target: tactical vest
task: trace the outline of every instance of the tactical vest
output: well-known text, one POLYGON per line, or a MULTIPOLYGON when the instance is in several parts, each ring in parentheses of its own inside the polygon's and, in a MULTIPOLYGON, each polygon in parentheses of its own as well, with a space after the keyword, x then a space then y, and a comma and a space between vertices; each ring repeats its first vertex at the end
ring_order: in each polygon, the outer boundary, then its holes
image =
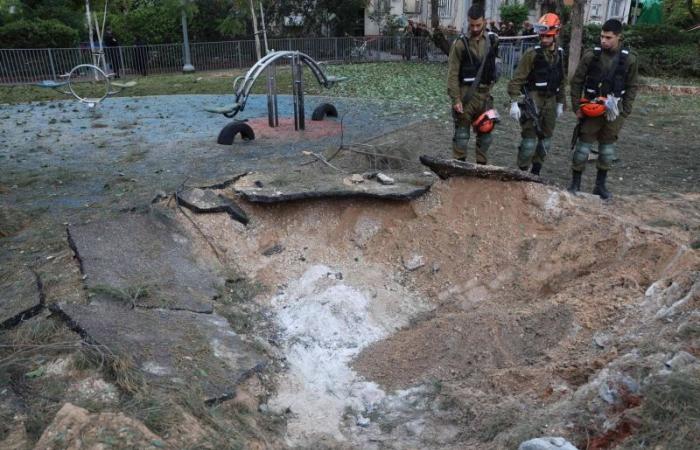
POLYGON ((528 89, 531 91, 536 91, 549 94, 555 94, 559 92, 564 75, 563 66, 563 49, 559 47, 556 53, 554 61, 550 64, 546 59, 545 55, 545 51, 540 45, 536 45, 535 52, 534 66, 528 77, 528 89))
MULTIPOLYGON (((459 71, 459 79, 460 85, 471 85, 474 81, 477 73, 482 63, 482 59, 473 54, 469 48, 467 36, 461 35, 460 38, 464 46, 464 50, 459 71)), ((490 84, 496 81, 496 60, 497 54, 496 50, 490 51, 493 46, 497 45, 496 40, 496 35, 488 32, 486 41, 487 45, 484 55, 488 57, 481 75, 480 84, 490 84)))
POLYGON ((603 73, 601 59, 602 49, 599 47, 594 47, 594 57, 589 66, 584 85, 585 90, 584 94, 586 98, 592 99, 599 96, 606 96, 610 94, 620 97, 625 93, 625 82, 629 50, 623 48, 619 53, 616 67, 611 67, 608 73, 603 73))

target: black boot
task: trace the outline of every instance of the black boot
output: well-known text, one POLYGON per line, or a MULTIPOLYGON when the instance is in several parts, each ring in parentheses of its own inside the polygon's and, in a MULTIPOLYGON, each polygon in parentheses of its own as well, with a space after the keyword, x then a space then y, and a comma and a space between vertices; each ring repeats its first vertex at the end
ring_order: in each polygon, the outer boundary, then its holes
POLYGON ((520 170, 525 172, 528 171, 528 167, 526 166, 522 167, 519 167, 520 170))
POLYGON ((572 193, 576 193, 576 192, 580 191, 581 180, 582 172, 573 170, 572 173, 572 179, 571 183, 568 188, 568 191, 572 193))
POLYGON ((539 176, 542 166, 542 164, 540 163, 534 162, 532 165, 531 169, 531 173, 535 175, 539 176))
POLYGON ((595 187, 592 193, 599 196, 604 200, 608 200, 612 198, 612 194, 607 190, 606 185, 607 171, 605 170, 598 169, 596 178, 595 187))

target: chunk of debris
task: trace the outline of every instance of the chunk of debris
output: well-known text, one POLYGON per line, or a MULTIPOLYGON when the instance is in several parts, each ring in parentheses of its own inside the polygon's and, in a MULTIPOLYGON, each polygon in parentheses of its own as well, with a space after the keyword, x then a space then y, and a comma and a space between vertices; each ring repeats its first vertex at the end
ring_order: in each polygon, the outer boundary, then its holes
POLYGON ((107 438, 126 448, 156 449, 166 447, 165 442, 151 431, 141 422, 120 413, 102 412, 104 413, 91 413, 87 410, 66 402, 58 412, 53 421, 44 431, 39 441, 34 448, 49 450, 87 448, 103 448, 107 438))
POLYGON ((262 253, 265 256, 273 256, 271 255, 282 253, 284 250, 284 246, 278 243, 275 243, 275 244, 265 249, 262 253))
POLYGON ((363 176, 359 174, 352 174, 349 181, 355 184, 363 183, 365 181, 363 176))
POLYGON ((563 438, 559 437, 541 437, 526 441, 520 444, 517 450, 578 450, 575 446, 563 438))
POLYGON ((128 213, 111 220, 98 221, 82 225, 70 225, 68 229, 69 241, 79 261, 87 288, 92 295, 130 303, 134 306, 157 307, 207 313, 213 312, 212 301, 219 293, 219 288, 224 285, 224 279, 217 274, 218 267, 213 266, 213 262, 196 257, 186 231, 163 210, 155 208, 146 213, 128 213))
POLYGON ((334 173, 324 174, 317 174, 310 178, 307 174, 291 172, 285 173, 260 173, 250 174, 240 179, 233 185, 233 189, 247 200, 253 202, 268 203, 317 198, 333 198, 364 197, 395 200, 410 200, 423 194, 429 190, 436 178, 433 174, 425 175, 421 173, 391 173, 395 183, 391 185, 383 185, 379 183, 356 183, 346 182, 350 179, 334 173))
POLYGON ((394 179, 380 172, 376 174, 376 176, 378 180, 381 184, 388 185, 392 185, 396 182, 395 181, 394 179))
POLYGON ((263 367, 268 360, 254 346, 242 340, 231 328, 226 319, 215 314, 199 314, 186 311, 174 311, 163 309, 129 309, 114 301, 103 300, 86 305, 62 303, 52 305, 52 310, 60 315, 73 329, 90 342, 104 346, 117 355, 127 355, 135 368, 140 370, 148 378, 185 388, 195 387, 203 393, 205 401, 210 402, 232 398, 237 385, 255 371, 263 367))
POLYGON ((523 181, 547 184, 541 177, 524 171, 510 169, 498 166, 488 165, 482 165, 450 159, 438 158, 426 155, 420 156, 420 162, 427 166, 441 178, 444 179, 457 176, 470 176, 480 178, 485 178, 496 179, 502 181, 523 181))
POLYGON ((404 268, 408 271, 413 271, 423 267, 426 263, 424 256, 415 254, 406 260, 404 262, 404 268))
POLYGON ((177 198, 180 204, 197 213, 215 213, 226 212, 233 219, 245 224, 249 222, 247 214, 236 204, 232 200, 227 198, 208 189, 191 188, 177 193, 177 198))

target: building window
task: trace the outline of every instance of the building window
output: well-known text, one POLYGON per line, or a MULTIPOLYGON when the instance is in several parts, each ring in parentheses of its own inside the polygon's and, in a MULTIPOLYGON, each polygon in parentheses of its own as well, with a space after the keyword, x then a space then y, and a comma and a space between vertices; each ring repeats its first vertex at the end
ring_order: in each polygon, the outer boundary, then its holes
POLYGON ((615 18, 619 19, 622 18, 623 14, 624 1, 622 0, 612 0, 609 18, 615 18))
POLYGON ((419 14, 421 11, 421 0, 403 0, 403 12, 407 14, 419 14))
POLYGON ((438 11, 441 18, 451 18, 453 10, 453 4, 454 0, 437 0, 439 3, 438 11))

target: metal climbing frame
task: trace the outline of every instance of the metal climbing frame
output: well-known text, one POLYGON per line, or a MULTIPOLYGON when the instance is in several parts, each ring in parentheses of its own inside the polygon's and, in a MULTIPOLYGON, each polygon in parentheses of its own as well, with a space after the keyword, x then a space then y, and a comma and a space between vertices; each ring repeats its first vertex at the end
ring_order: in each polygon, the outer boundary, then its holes
POLYGON ((234 81, 233 86, 236 97, 233 106, 221 108, 207 108, 208 111, 223 114, 231 119, 244 109, 252 88, 257 79, 263 72, 267 71, 268 122, 272 128, 279 125, 277 102, 276 77, 276 63, 280 60, 290 60, 292 72, 292 83, 295 123, 295 130, 304 129, 303 65, 309 67, 319 84, 327 88, 338 82, 345 80, 346 78, 326 75, 318 63, 308 55, 298 51, 276 51, 268 54, 262 58, 252 67, 248 71, 245 76, 237 77, 234 81))

